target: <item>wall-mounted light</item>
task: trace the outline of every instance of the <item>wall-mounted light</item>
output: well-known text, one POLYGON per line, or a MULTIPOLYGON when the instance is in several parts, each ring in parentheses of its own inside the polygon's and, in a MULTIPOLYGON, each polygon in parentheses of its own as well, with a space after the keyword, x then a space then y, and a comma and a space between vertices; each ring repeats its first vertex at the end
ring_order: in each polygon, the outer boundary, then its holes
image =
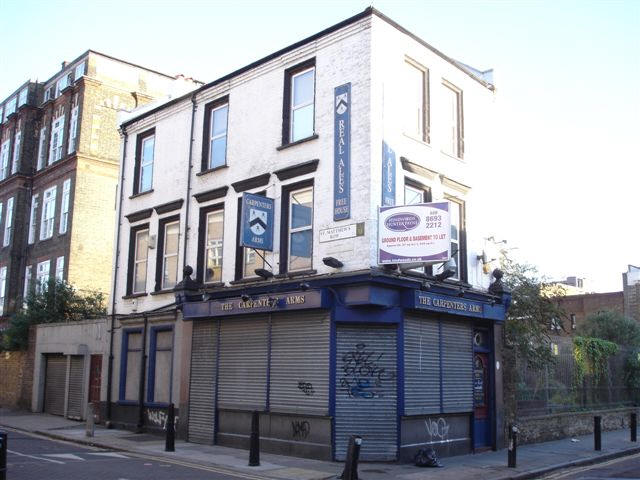
POLYGON ((322 260, 325 265, 336 269, 342 268, 344 266, 343 262, 342 262, 334 257, 324 257, 322 260))
POLYGON ((266 280, 270 279, 274 276, 272 272, 268 270, 261 268, 259 268, 254 270, 255 274, 260 277, 266 280))
POLYGON ((421 290, 425 291, 429 291, 431 288, 431 283, 427 281, 426 281, 422 283, 421 290))
POLYGON ((241 297, 242 301, 245 302, 246 302, 250 300, 250 296, 247 294, 242 294, 241 297))
POLYGON ((309 290, 310 289, 310 285, 308 283, 304 282, 301 282, 299 286, 300 290, 305 291, 309 290))

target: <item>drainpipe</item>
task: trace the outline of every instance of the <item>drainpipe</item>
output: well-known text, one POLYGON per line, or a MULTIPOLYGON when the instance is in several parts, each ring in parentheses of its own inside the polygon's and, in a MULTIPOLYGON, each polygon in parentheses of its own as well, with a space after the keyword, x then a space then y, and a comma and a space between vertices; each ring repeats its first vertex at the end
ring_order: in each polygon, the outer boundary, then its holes
POLYGON ((139 400, 138 413, 137 433, 142 433, 144 424, 144 401, 145 381, 145 377, 147 358, 146 343, 148 324, 148 318, 146 314, 144 316, 144 324, 141 351, 141 363, 140 370, 139 391, 138 402, 139 400))
POLYGON ((115 262, 113 282, 111 312, 111 320, 109 346, 109 356, 108 361, 106 407, 106 424, 108 428, 112 427, 111 419, 112 415, 111 400, 112 392, 113 370, 113 346, 115 322, 115 303, 118 273, 119 268, 120 242, 121 227, 122 221, 120 217, 124 193, 124 175, 126 164, 126 156, 128 137, 125 127, 122 127, 120 131, 123 136, 123 148, 119 188, 120 192, 117 211, 117 226, 115 250, 115 262))
POLYGON ((192 107, 192 111, 190 131, 189 156, 189 162, 187 172, 187 187, 185 203, 186 203, 185 216, 185 237, 183 249, 183 268, 187 263, 187 244, 189 228, 190 195, 191 187, 191 181, 193 165, 193 158, 194 128, 195 116, 197 108, 196 97, 196 93, 194 92, 191 97, 192 107))

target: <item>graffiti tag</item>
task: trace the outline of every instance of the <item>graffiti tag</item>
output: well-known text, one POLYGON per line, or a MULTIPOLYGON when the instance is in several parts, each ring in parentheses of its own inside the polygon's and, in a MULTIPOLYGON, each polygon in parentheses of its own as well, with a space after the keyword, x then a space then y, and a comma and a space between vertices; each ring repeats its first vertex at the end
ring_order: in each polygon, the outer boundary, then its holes
POLYGON ((383 387, 383 381, 394 379, 394 374, 386 371, 385 367, 380 367, 379 363, 385 353, 377 353, 371 350, 367 350, 366 344, 360 343, 356 345, 354 350, 346 353, 342 356, 342 377, 340 381, 340 385, 350 398, 362 398, 366 399, 381 398, 384 396, 383 387))
MULTIPOLYGON (((163 410, 147 410, 147 421, 151 424, 158 426, 163 429, 166 429, 166 425, 168 417, 167 413, 163 410)), ((174 428, 178 422, 178 416, 175 416, 174 421, 174 428)))
POLYGON ((292 421, 291 424, 292 430, 292 434, 293 438, 298 440, 307 438, 310 432, 310 425, 308 421, 292 421))
POLYGON ((442 416, 441 417, 436 420, 429 418, 425 419, 425 424, 426 430, 430 437, 432 442, 435 440, 444 441, 448 438, 449 431, 450 427, 442 416))
POLYGON ((305 395, 310 396, 314 395, 315 391, 313 387, 312 383, 308 382, 300 381, 298 383, 298 389, 302 391, 305 395))

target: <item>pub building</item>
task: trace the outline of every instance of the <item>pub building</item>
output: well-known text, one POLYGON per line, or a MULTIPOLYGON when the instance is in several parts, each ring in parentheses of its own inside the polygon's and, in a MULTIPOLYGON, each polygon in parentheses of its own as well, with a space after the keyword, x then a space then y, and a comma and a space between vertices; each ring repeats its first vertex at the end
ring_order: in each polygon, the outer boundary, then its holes
POLYGON ((372 7, 358 14, 182 96, 129 115, 121 124, 122 144, 116 258, 109 333, 110 366, 101 409, 107 422, 144 431, 159 431, 166 425, 168 404, 175 404, 177 435, 191 442, 248 448, 252 412, 259 411, 261 451, 330 460, 343 460, 350 435, 362 436, 361 460, 410 461, 420 448, 433 447, 440 457, 504 446, 500 338, 510 295, 504 288, 482 229, 484 212, 474 209, 475 173, 492 151, 490 118, 495 93, 490 71, 481 71, 449 58, 372 7))

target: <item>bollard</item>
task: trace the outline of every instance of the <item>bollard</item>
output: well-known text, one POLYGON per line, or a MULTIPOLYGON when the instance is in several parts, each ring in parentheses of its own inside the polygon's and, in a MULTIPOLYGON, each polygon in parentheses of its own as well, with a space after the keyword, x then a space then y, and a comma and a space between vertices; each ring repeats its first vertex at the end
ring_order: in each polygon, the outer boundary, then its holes
POLYGON ((597 452, 601 450, 601 416, 594 416, 594 448, 597 452))
POLYGON ((259 412, 255 410, 252 414, 251 431, 250 439, 249 466, 260 466, 260 456, 259 433, 259 412))
POLYGON ((631 442, 637 442, 637 413, 633 412, 631 415, 630 422, 630 426, 631 442))
POLYGON ((7 467, 7 448, 8 434, 5 432, 0 432, 0 480, 6 480, 7 476, 6 477, 7 467))
POLYGON ((508 446, 508 468, 516 468, 517 458, 517 436, 518 430, 517 426, 510 423, 508 431, 508 437, 509 441, 508 446))
POLYGON ((345 461, 345 466, 340 479, 345 480, 359 480, 357 469, 358 465, 359 454, 362 442, 362 437, 354 435, 352 435, 349 439, 347 454, 345 461))
POLYGON ((94 437, 95 427, 94 410, 93 405, 91 402, 87 404, 86 415, 86 424, 85 437, 94 437))
POLYGON ((174 405, 172 402, 168 407, 167 417, 166 424, 166 428, 165 451, 168 452, 175 452, 175 416, 174 405))

